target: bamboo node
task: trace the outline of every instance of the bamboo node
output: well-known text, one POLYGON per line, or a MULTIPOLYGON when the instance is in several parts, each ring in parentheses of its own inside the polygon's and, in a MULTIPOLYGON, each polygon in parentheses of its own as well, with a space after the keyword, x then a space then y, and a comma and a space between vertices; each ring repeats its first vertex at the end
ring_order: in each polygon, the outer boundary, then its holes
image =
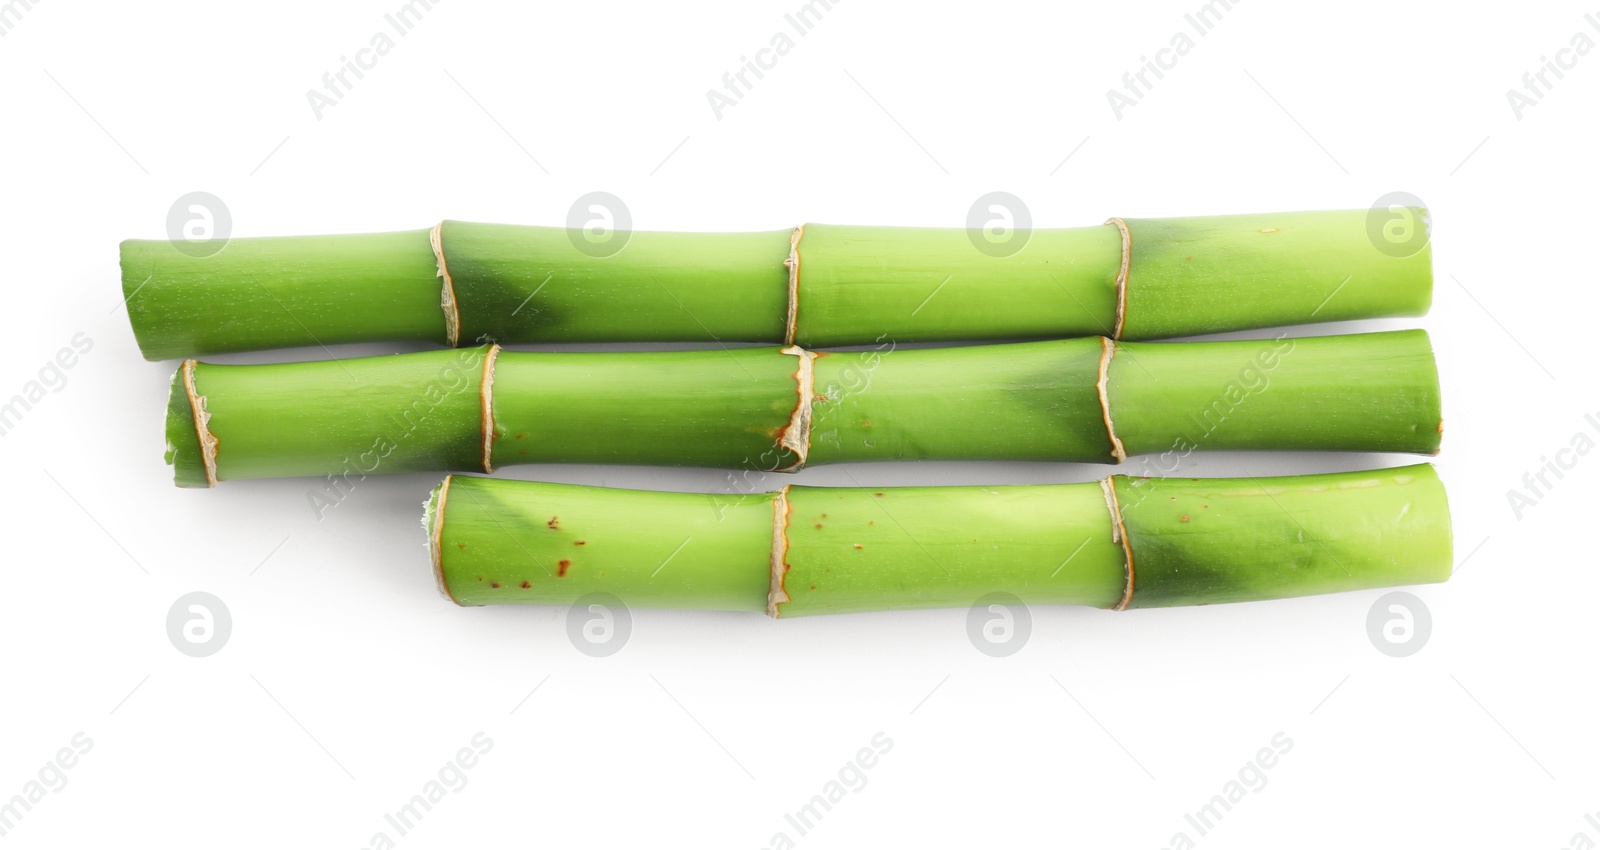
POLYGON ((787 529, 790 508, 787 497, 790 486, 786 485, 775 493, 773 504, 773 531, 770 555, 770 572, 769 589, 766 612, 770 616, 777 619, 780 615, 779 606, 791 601, 785 587, 786 574, 789 568, 786 559, 788 546, 787 529))
POLYGON ((784 263, 788 272, 786 313, 784 339, 785 345, 794 345, 797 334, 797 314, 798 308, 800 263, 799 246, 806 225, 802 224, 792 230, 790 244, 790 252, 784 263))
POLYGON ((1109 476, 1099 482, 1103 492, 1111 521, 1112 541, 1121 544, 1125 555, 1125 584, 1123 593, 1119 601, 1112 606, 1112 610, 1125 610, 1129 605, 1133 597, 1135 581, 1134 559, 1124 520, 1116 494, 1113 479, 1118 476, 1109 476))
POLYGON ((1127 224, 1122 218, 1110 218, 1105 222, 1118 228, 1121 238, 1121 247, 1120 266, 1115 278, 1116 298, 1115 318, 1111 336, 1114 339, 1121 339, 1125 323, 1128 279, 1131 263, 1132 236, 1127 224))
POLYGON ((1116 343, 1109 338, 1101 337, 1102 353, 1099 364, 1096 388, 1104 422, 1111 447, 1110 454, 1119 463, 1125 461, 1127 456, 1124 446, 1115 433, 1108 392, 1108 373, 1110 364, 1116 350, 1116 343))
POLYGON ((442 239, 443 220, 430 230, 430 243, 436 259, 437 276, 442 280, 441 299, 441 307, 445 318, 447 343, 452 348, 458 346, 460 330, 460 320, 458 307, 453 287, 453 281, 448 269, 442 239))
POLYGON ((482 375, 480 380, 479 395, 481 418, 481 465, 486 473, 494 472, 492 453, 496 434, 496 425, 493 409, 493 384, 497 357, 501 349, 498 344, 491 344, 485 355, 482 375))
POLYGON ((797 396, 797 402, 788 424, 784 429, 779 440, 779 446, 796 454, 796 462, 775 471, 792 472, 803 468, 807 460, 811 436, 812 416, 812 404, 814 392, 814 361, 818 354, 793 345, 782 349, 781 353, 793 355, 799 358, 795 375, 797 396))
POLYGON ((448 490, 454 476, 447 475, 429 500, 424 503, 425 510, 423 522, 428 535, 428 546, 437 588, 443 597, 457 605, 462 605, 450 591, 442 569, 442 539, 448 490))
POLYGON ((196 360, 190 359, 182 363, 182 376, 186 395, 190 405, 208 487, 214 487, 218 485, 217 466, 217 453, 218 441, 216 437, 209 429, 210 414, 207 408, 207 399, 197 392, 195 378, 196 360))

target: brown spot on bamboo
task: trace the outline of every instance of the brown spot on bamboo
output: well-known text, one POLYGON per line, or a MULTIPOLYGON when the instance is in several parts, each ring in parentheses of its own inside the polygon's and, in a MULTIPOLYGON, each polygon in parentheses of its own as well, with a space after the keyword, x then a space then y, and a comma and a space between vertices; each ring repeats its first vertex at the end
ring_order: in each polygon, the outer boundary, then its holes
POLYGON ((571 564, 571 560, 563 559, 558 562, 558 577, 565 577, 568 573, 571 564))

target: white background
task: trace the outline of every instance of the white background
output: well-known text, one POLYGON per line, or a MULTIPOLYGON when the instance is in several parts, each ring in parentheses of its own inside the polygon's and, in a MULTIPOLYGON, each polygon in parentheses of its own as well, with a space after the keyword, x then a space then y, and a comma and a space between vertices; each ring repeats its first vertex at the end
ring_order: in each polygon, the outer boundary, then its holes
MULTIPOLYGON (((908 841, 1165 848, 1181 830, 1202 847, 1442 845, 1559 847, 1600 837, 1594 713, 1595 482, 1600 460, 1585 458, 1519 519, 1506 494, 1582 431, 1594 410, 1594 137, 1600 58, 1583 57, 1518 119, 1504 94, 1581 32, 1600 41, 1579 3, 1524 4, 1492 16, 1441 3, 1238 4, 1120 121, 1105 94, 1182 29, 1199 0, 1129 4, 838 4, 720 121, 705 94, 781 30, 800 0, 703 4, 441 2, 320 120, 305 95, 380 30, 399 1, 253 4, 42 1, 0 36, 5 125, 0 135, 0 216, 7 294, 0 399, 20 391, 80 331, 94 347, 0 443, 5 513, 0 800, 18 792, 80 731, 94 746, 4 839, 31 848, 154 840, 165 846, 365 846, 382 830, 404 848, 488 841, 767 847, 781 831, 801 847, 869 847, 908 841), (1449 584, 1412 589, 1432 611, 1433 634, 1420 654, 1396 660, 1374 649, 1365 622, 1379 591, 1251 605, 1129 613, 1035 607, 1026 648, 1000 660, 974 650, 962 610, 800 619, 639 610, 620 654, 591 659, 569 642, 562 608, 455 609, 435 594, 417 520, 434 473, 370 479, 318 522, 300 480, 236 482, 210 492, 176 490, 160 457, 169 364, 142 361, 120 307, 116 246, 123 237, 163 238, 172 201, 198 189, 226 200, 236 236, 425 228, 441 218, 561 225, 574 198, 601 189, 624 198, 639 229, 772 230, 804 221, 961 226, 974 198, 999 189, 1024 198, 1037 226, 1089 226, 1106 218, 1364 207, 1391 190, 1415 193, 1433 208, 1437 293, 1429 317, 1308 329, 1314 333, 1421 326, 1432 332, 1443 375, 1447 431, 1438 466, 1452 494, 1459 570, 1449 584), (233 613, 232 640, 208 659, 180 655, 164 632, 168 607, 195 589, 217 594, 233 613), (386 821, 479 731, 494 742, 467 779, 403 838, 386 821), (1185 821, 1280 732, 1294 747, 1207 836, 1185 821), (880 732, 894 748, 805 836, 785 821, 880 732)), ((1087 482, 1102 466, 928 465, 812 469, 768 484, 1087 482)), ((505 476, 705 492, 728 486, 718 471, 524 466, 505 476)), ((1183 472, 1206 476, 1340 470, 1413 462, 1408 456, 1195 455, 1183 472)), ((217 360, 312 359, 320 350, 217 360)))

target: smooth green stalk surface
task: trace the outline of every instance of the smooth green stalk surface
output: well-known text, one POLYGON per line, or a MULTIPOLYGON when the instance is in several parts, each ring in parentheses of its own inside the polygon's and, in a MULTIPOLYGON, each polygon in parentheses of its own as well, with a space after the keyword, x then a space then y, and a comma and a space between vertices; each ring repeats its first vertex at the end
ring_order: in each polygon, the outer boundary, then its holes
POLYGON ((1187 356, 1187 343, 1120 343, 1108 371, 1109 400, 1118 433, 1129 455, 1174 452, 1184 454, 1198 448, 1218 450, 1283 449, 1437 453, 1441 441, 1440 392, 1434 355, 1425 331, 1413 330, 1374 334, 1204 343, 1204 357, 1187 356), (1233 367, 1219 384, 1219 363, 1233 367))
POLYGON ((872 343, 1112 335, 1114 329, 1122 239, 1115 226, 1033 230, 1017 253, 1004 256, 985 254, 975 246, 966 231, 953 229, 846 226, 807 224, 801 240, 796 343, 807 346, 834 346, 872 343))
POLYGON ((1135 586, 1130 607, 1160 607, 1210 602, 1230 602, 1334 592, 1356 588, 1443 581, 1451 574, 1450 526, 1444 488, 1429 464, 1380 471, 1256 479, 1189 479, 1112 477, 1134 562, 1135 586))
POLYGON ((444 223, 441 236, 460 314, 462 345, 485 341, 522 342, 780 340, 783 332, 788 276, 782 262, 789 252, 790 231, 743 233, 679 233, 642 231, 616 236, 626 244, 616 255, 596 257, 577 248, 589 244, 559 228, 449 222, 444 223))
POLYGON ((798 401, 794 377, 798 359, 767 348, 735 350, 631 353, 498 353, 492 387, 495 432, 493 466, 527 463, 603 463, 698 466, 791 466, 798 458, 777 444, 798 401))
MULTIPOLYGON (((1127 454, 1158 453, 1169 459, 1200 449, 1313 449, 1434 453, 1439 446, 1440 398, 1432 355, 1424 332, 1406 331, 1298 340, 1117 344, 1095 338, 959 348, 876 350, 816 354, 793 348, 678 352, 522 353, 497 350, 487 377, 488 348, 309 363, 252 366, 194 365, 194 396, 204 403, 206 431, 216 439, 215 472, 219 480, 272 476, 365 474, 446 469, 484 470, 484 439, 487 434, 490 464, 568 462, 711 466, 776 471, 829 462, 932 459, 1115 462, 1119 443, 1127 454), (1111 429, 1096 385, 1103 366, 1111 429)), ((200 436, 181 370, 175 378, 168 420, 169 458, 180 486, 206 483, 200 436)))
POLYGON ((760 611, 781 616, 972 605, 990 594, 1007 593, 1025 603, 1131 607, 1209 604, 1444 581, 1451 569, 1451 530, 1444 490, 1431 466, 1421 464, 1388 470, 1260 479, 1150 479, 1113 476, 1105 482, 1060 485, 859 489, 791 487, 781 492, 740 496, 649 492, 452 476, 433 492, 424 521, 440 587, 458 604, 570 604, 594 592, 611 594, 627 606, 760 611))
MULTIPOLYGON (((1173 219, 1127 219, 1133 237, 1123 338, 1136 340, 1187 335, 1203 332, 1426 313, 1431 301, 1431 245, 1423 244, 1417 253, 1399 258, 1377 247, 1378 235, 1368 231, 1368 210, 1311 212, 1173 219)), ((1406 213, 1418 227, 1426 227, 1427 210, 1408 208, 1406 213)))
POLYGON ((123 288, 131 325, 143 355, 152 360, 186 357, 195 354, 368 341, 413 340, 443 343, 446 338, 440 291, 427 230, 374 234, 233 239, 217 254, 204 258, 187 255, 167 241, 127 240, 120 245, 123 288))
MULTIPOLYGON (((446 302, 455 305, 456 344, 601 341, 749 341, 821 346, 1100 335, 1133 340, 1335 320, 1422 314, 1432 298, 1431 253, 1425 242, 1409 257, 1391 256, 1368 230, 1368 210, 1126 220, 1128 239, 1115 224, 1065 229, 1014 230, 1003 244, 989 243, 983 232, 949 229, 805 225, 793 246, 790 231, 721 234, 611 231, 598 241, 579 229, 445 222, 436 230, 448 288, 427 230, 388 234, 234 239, 212 257, 193 257, 166 241, 129 240, 121 246, 124 295, 142 352, 151 359, 264 348, 379 340, 450 341, 446 302), (791 293, 790 248, 798 259, 791 293)), ((1415 208, 1406 213, 1422 222, 1427 212, 1415 208)))
MULTIPOLYGON (((481 468, 480 405, 479 388, 486 349, 476 348, 348 360, 266 365, 196 366, 195 381, 210 414, 208 429, 216 438, 218 479, 331 475, 348 481, 374 473, 442 469, 481 468)), ((167 417, 168 461, 180 486, 207 485, 193 411, 188 401, 180 371, 174 378, 167 417)))

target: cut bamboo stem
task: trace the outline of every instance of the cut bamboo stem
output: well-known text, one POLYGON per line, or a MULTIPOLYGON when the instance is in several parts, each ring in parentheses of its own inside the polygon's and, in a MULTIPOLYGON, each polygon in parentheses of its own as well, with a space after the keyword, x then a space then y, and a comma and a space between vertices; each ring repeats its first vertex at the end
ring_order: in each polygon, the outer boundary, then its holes
POLYGON ((815 353, 798 347, 669 352, 537 353, 502 351, 496 346, 370 358, 270 365, 216 365, 186 361, 174 379, 167 424, 168 457, 180 486, 207 486, 217 481, 276 476, 327 476, 348 481, 376 473, 440 470, 489 470, 515 463, 616 463, 791 471, 809 463, 921 459, 1115 462, 1144 453, 1171 465, 1195 450, 1322 450, 1436 453, 1440 440, 1440 396, 1432 351, 1422 330, 1344 336, 1216 342, 1120 343, 1098 338, 967 347, 815 353))
POLYGON ((666 493, 450 476, 433 492, 424 519, 436 576, 443 593, 459 604, 570 604, 592 593, 608 593, 630 607, 765 611, 774 616, 967 606, 992 593, 1008 593, 1029 604, 1074 604, 1119 609, 1248 601, 1445 581, 1451 572, 1451 529, 1444 489, 1430 464, 1385 470, 1259 479, 1163 479, 1120 476, 1084 484, 980 487, 846 488, 787 487, 778 492, 739 496, 666 493))
MULTIPOLYGON (((1432 298, 1431 252, 1426 244, 1405 258, 1379 248, 1368 230, 1368 210, 1159 219, 1114 219, 1098 227, 1032 230, 1013 253, 985 252, 966 230, 810 225, 790 230, 735 234, 642 232, 618 235, 623 247, 610 256, 594 256, 579 236, 564 228, 444 222, 432 229, 381 234, 233 239, 216 255, 195 258, 164 241, 128 240, 120 246, 124 294, 140 349, 151 360, 221 352, 369 341, 425 341, 447 344, 643 341, 746 341, 811 346, 1097 336, 1134 340, 1329 321, 1423 314, 1432 298)), ((1426 222, 1425 209, 1408 213, 1426 222)))

